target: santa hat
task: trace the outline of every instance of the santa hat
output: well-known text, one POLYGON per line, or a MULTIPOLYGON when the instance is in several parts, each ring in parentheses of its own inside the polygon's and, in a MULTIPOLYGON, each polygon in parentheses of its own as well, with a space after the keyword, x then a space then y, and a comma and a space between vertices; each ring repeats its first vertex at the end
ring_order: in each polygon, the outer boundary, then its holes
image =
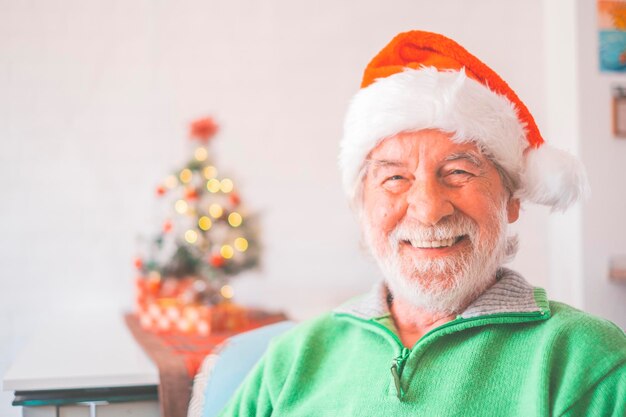
POLYGON ((400 132, 436 129, 451 133, 455 142, 473 141, 507 172, 517 186, 516 197, 557 209, 564 210, 586 193, 588 187, 584 168, 579 160, 567 152, 551 147, 545 143, 531 114, 516 94, 498 74, 455 42, 439 34, 420 31, 412 31, 397 35, 369 64, 365 70, 360 91, 352 99, 346 116, 339 160, 346 192, 353 199, 358 187, 364 162, 370 151, 383 140, 400 132))

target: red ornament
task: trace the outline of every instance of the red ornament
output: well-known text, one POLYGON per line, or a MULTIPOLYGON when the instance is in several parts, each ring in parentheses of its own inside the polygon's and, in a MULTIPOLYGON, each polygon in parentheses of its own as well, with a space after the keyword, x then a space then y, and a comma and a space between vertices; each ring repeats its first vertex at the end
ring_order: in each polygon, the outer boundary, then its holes
POLYGON ((218 129, 218 126, 210 116, 205 118, 199 119, 191 123, 190 128, 190 136, 192 139, 196 139, 203 143, 207 143, 211 137, 215 135, 218 129))
POLYGON ((146 290, 148 294, 154 296, 158 295, 159 291, 161 287, 161 282, 160 278, 148 278, 146 285, 146 290))
POLYGON ((163 196, 166 192, 166 191, 165 187, 161 186, 158 186, 156 190, 157 195, 159 196, 163 196))
POLYGON ((196 189, 192 187, 190 187, 185 190, 185 198, 188 200, 195 200, 198 198, 198 194, 196 189))
POLYGON ((214 267, 219 268, 223 266, 225 262, 225 259, 219 254, 213 254, 210 258, 209 263, 214 267))
POLYGON ((172 229, 172 222, 169 220, 165 220, 163 224, 163 232, 166 233, 170 232, 172 229))
POLYGON ((143 262, 141 258, 137 257, 134 260, 134 265, 137 270, 141 270, 143 267, 143 262))
POLYGON ((236 192, 232 192, 229 196, 229 201, 231 204, 231 205, 235 207, 239 205, 241 201, 239 196, 236 192))
POLYGON ((145 287, 145 285, 146 279, 143 277, 137 277, 135 281, 136 286, 138 290, 140 296, 141 296, 145 287))

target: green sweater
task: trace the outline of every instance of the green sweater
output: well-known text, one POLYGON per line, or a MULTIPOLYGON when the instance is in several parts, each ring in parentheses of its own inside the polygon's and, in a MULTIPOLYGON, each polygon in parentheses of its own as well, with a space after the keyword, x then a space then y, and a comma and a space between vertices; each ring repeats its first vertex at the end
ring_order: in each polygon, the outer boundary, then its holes
POLYGON ((626 336, 617 326, 560 303, 548 302, 544 290, 530 287, 517 273, 503 269, 497 282, 454 320, 429 332, 410 349, 404 348, 397 335, 387 307, 385 287, 381 284, 368 295, 317 319, 304 323, 273 341, 265 356, 256 366, 222 412, 222 416, 557 416, 626 416, 626 336))

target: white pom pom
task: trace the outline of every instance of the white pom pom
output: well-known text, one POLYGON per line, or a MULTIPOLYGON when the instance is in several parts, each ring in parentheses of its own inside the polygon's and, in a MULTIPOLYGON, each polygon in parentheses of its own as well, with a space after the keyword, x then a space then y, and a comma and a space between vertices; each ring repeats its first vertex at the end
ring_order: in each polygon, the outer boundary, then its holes
POLYGON ((558 210, 563 211, 580 199, 587 196, 589 192, 589 186, 584 166, 580 160, 568 152, 554 148, 545 143, 537 149, 530 149, 526 151, 524 172, 521 177, 523 183, 518 195, 521 199, 544 205, 551 206, 553 211, 558 210))

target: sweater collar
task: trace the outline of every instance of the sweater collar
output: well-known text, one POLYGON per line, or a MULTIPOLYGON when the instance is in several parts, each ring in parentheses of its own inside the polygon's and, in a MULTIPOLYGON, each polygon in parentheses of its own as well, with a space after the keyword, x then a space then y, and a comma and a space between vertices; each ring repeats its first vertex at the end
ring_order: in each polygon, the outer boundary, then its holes
MULTIPOLYGON (((550 312, 546 293, 544 289, 531 286, 519 273, 506 268, 500 268, 497 272, 497 281, 457 316, 463 318, 468 318, 498 314, 527 313, 536 313, 545 314, 550 312)), ((381 281, 374 286, 370 292, 365 295, 349 301, 336 308, 333 313, 347 314, 366 320, 390 316, 387 300, 388 293, 385 284, 381 281)))

